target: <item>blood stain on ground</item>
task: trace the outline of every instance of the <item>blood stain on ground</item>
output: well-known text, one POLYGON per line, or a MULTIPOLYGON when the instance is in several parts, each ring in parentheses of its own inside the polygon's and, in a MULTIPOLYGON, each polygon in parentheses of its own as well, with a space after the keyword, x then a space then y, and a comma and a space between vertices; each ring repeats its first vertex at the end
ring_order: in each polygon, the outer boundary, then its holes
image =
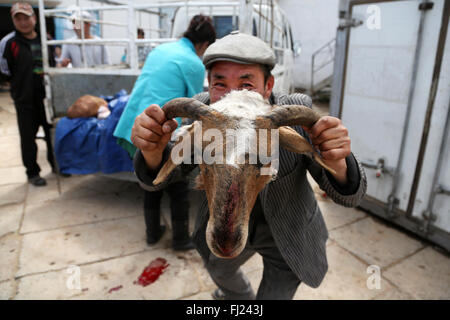
POLYGON ((122 288, 124 287, 121 285, 110 289, 108 292, 108 293, 112 293, 113 291, 117 291, 121 289, 122 288))
POLYGON ((144 286, 144 287, 155 282, 169 265, 165 259, 163 258, 158 258, 154 260, 143 270, 143 271, 141 275, 139 276, 138 280, 133 282, 134 284, 138 284, 144 286))

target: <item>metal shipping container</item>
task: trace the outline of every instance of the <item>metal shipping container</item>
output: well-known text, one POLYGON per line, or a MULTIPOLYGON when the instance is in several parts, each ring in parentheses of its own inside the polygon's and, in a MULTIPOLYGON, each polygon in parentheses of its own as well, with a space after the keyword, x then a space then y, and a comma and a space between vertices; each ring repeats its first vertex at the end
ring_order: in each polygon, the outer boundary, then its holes
POLYGON ((340 0, 340 22, 337 32, 332 96, 330 106, 331 115, 340 117, 349 130, 352 141, 352 150, 365 166, 368 180, 368 190, 362 208, 391 221, 445 248, 450 251, 450 179, 449 140, 450 66, 450 33, 448 33, 450 1, 440 0, 369 1, 340 0))

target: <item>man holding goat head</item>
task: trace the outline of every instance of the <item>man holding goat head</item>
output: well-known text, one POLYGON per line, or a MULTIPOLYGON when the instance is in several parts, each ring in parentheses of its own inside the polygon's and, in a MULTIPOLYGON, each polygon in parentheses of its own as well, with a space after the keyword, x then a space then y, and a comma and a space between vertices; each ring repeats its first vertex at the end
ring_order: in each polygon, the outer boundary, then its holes
POLYGON ((153 104, 135 119, 131 139, 138 149, 134 161, 136 173, 143 188, 149 191, 156 191, 199 166, 200 172, 197 182, 200 188, 205 190, 195 224, 193 239, 211 277, 218 287, 213 293, 214 299, 292 299, 301 282, 317 288, 327 272, 326 243, 328 232, 306 175, 307 170, 322 189, 336 203, 349 207, 357 206, 365 193, 367 186, 365 174, 359 162, 351 152, 348 131, 338 118, 318 115, 311 108, 311 99, 304 94, 279 95, 272 93, 275 81, 270 71, 275 67, 275 56, 271 48, 259 38, 235 32, 210 45, 203 56, 203 62, 208 72, 209 90, 190 99, 182 98, 172 100, 162 108, 153 104), (256 251, 262 256, 264 266, 263 277, 256 294, 240 268, 256 251), (181 116, 194 120, 193 124, 181 128, 172 136, 178 124, 173 118, 181 116))

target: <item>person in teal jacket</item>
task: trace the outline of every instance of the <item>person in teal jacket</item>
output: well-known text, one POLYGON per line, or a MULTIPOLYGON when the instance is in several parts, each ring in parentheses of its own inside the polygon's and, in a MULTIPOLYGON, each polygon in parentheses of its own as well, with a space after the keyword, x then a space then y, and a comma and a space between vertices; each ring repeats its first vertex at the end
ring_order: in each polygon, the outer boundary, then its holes
MULTIPOLYGON (((192 19, 182 38, 175 42, 159 45, 148 55, 141 73, 134 86, 126 107, 116 127, 114 134, 118 142, 133 158, 136 148, 131 140, 131 130, 136 117, 152 104, 162 106, 167 102, 175 98, 184 97, 191 97, 203 91, 203 85, 205 78, 205 68, 201 59, 207 47, 216 40, 216 34, 211 18, 203 15, 196 15, 192 19)), ((195 248, 189 235, 189 220, 188 181, 182 180, 169 185, 166 189, 169 195, 171 206, 171 217, 173 233, 172 238, 172 247, 176 250, 187 250, 195 248)), ((153 244, 159 241, 165 230, 165 226, 160 226, 160 202, 164 191, 146 192, 144 203, 147 243, 153 244)), ((181 118, 176 120, 181 124, 181 118)))

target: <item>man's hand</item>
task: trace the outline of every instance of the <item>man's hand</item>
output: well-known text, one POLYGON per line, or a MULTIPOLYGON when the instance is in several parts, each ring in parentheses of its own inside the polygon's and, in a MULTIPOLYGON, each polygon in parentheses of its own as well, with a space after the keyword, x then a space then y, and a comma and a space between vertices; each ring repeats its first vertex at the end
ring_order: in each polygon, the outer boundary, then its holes
POLYGON ((310 129, 303 127, 309 134, 313 144, 321 153, 323 162, 332 168, 336 171, 335 179, 342 185, 347 184, 347 168, 345 158, 352 152, 350 147, 351 141, 348 135, 348 130, 342 123, 340 119, 329 116, 323 116, 310 129))
POLYGON ((159 166, 162 160, 162 154, 171 137, 173 131, 177 128, 178 124, 176 120, 167 120, 164 112, 158 105, 154 104, 146 108, 135 120, 133 127, 132 126, 131 140, 136 147, 141 150, 145 160, 150 170, 156 170, 159 166))
POLYGON ((65 59, 62 59, 61 64, 62 67, 67 67, 70 62, 71 64, 71 59, 67 58, 63 58, 65 59))

